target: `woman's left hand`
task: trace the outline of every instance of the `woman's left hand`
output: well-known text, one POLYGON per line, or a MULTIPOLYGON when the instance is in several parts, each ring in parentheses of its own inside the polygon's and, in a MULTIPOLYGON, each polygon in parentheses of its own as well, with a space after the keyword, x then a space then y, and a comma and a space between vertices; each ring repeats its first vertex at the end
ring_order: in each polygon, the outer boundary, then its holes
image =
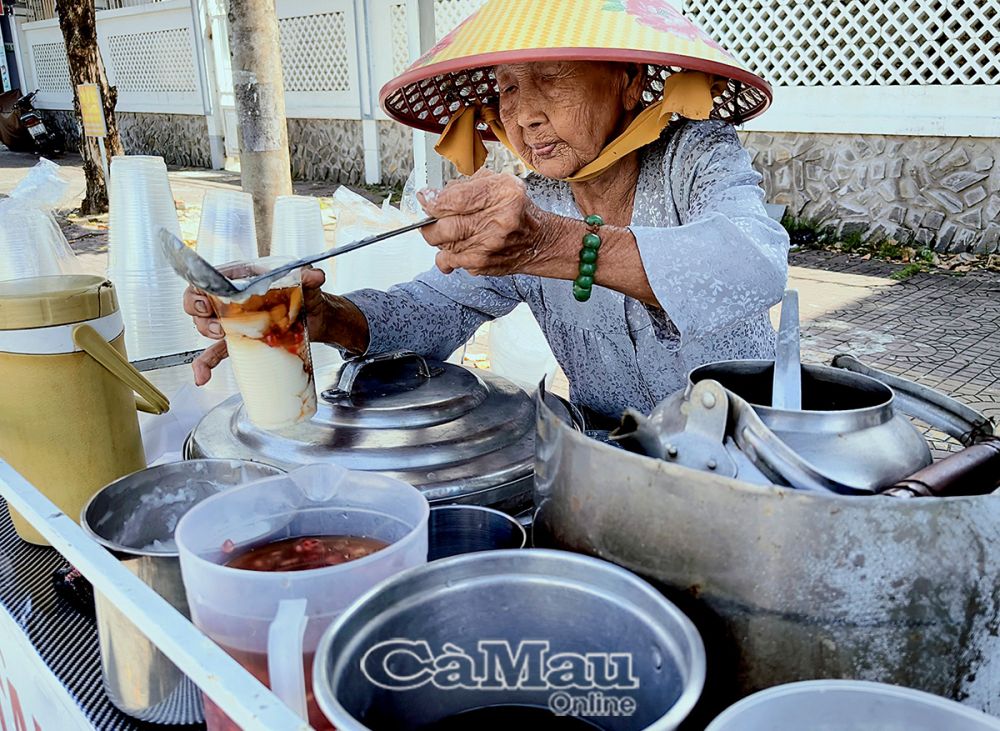
POLYGON ((446 274, 460 268, 474 275, 508 275, 536 268, 546 248, 546 241, 552 232, 554 217, 536 206, 527 195, 524 182, 514 176, 481 170, 472 177, 450 183, 441 191, 423 191, 417 196, 428 215, 438 218, 437 222, 421 230, 426 241, 440 250, 436 258, 436 266, 446 274))

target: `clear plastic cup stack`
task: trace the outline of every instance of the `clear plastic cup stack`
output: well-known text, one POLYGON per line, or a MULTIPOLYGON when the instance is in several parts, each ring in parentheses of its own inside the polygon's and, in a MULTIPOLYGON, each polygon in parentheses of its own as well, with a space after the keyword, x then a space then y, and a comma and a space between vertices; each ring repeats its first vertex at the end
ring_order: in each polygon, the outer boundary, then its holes
POLYGON ((253 259, 258 256, 258 249, 252 196, 240 191, 212 189, 206 193, 203 202, 196 249, 199 255, 214 265, 253 259))
POLYGON ((190 316, 184 313, 182 300, 186 284, 170 267, 158 244, 158 233, 163 227, 180 238, 180 229, 164 161, 160 157, 138 156, 118 156, 111 161, 109 229, 109 257, 108 276, 116 286, 120 306, 125 322, 127 352, 132 360, 189 351, 204 347, 206 342, 198 333, 190 316))
MULTIPOLYGON (((326 241, 319 199, 312 196, 279 196, 275 201, 271 246, 271 255, 298 259, 322 251, 332 245, 326 241)), ((339 351, 325 343, 311 343, 312 361, 317 382, 321 389, 334 385, 343 359, 339 351)), ((326 275, 325 291, 333 292, 335 260, 331 259, 316 264, 326 275)))
POLYGON ((0 209, 0 281, 34 277, 76 273, 76 262, 58 226, 48 213, 35 209, 16 209, 12 204, 0 209))

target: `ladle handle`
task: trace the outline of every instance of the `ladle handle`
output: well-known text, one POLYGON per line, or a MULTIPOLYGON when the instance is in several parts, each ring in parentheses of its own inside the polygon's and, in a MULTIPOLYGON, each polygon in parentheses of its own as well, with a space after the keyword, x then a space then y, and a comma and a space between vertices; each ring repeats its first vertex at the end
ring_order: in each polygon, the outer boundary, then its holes
POLYGON ((896 497, 944 497, 982 495, 992 493, 1000 484, 1000 437, 993 438, 968 447, 922 469, 883 492, 886 495, 896 497))
POLYGON ((777 339, 772 391, 772 408, 797 411, 802 410, 802 399, 799 312, 798 290, 790 289, 785 291, 781 308, 779 329, 777 339))
POLYGON ((301 259, 275 269, 260 278, 275 279, 290 271, 360 249, 396 236, 418 229, 436 222, 437 218, 426 218, 414 223, 389 231, 377 234, 313 255, 301 259))

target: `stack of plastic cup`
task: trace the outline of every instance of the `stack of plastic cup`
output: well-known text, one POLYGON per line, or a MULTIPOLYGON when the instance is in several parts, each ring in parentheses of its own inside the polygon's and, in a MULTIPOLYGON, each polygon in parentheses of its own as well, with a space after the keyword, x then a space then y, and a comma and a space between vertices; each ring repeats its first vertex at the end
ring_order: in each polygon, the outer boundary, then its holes
POLYGON ((171 268, 162 251, 158 239, 160 229, 165 228, 179 238, 180 229, 164 161, 160 157, 121 156, 113 158, 111 165, 109 227, 109 257, 108 276, 115 285, 125 324, 127 352, 132 360, 190 351, 204 347, 204 341, 195 328, 192 318, 183 312, 183 293, 187 285, 171 268))
POLYGON ((203 202, 197 244, 197 253, 212 264, 218 265, 230 262, 257 259, 258 249, 252 196, 243 192, 232 190, 211 189, 206 193, 203 202))
MULTIPOLYGON (((281 196, 276 199, 273 220, 271 248, 271 256, 285 256, 296 259, 320 252, 330 247, 325 238, 320 204, 318 198, 303 196, 281 196)), ((311 346, 313 365, 318 386, 322 389, 334 385, 343 359, 339 351, 327 344, 313 342, 311 346)), ((334 272, 334 260, 330 259, 316 264, 326 275, 325 291, 333 292, 334 272)))
POLYGON ((58 226, 48 213, 34 208, 15 209, 13 203, 9 203, 0 213, 0 280, 7 280, 74 273, 75 261, 58 226))
POLYGON ((317 198, 305 196, 289 195, 276 197, 274 209, 271 248, 271 255, 298 258, 322 251, 327 248, 323 226, 320 204, 317 198))

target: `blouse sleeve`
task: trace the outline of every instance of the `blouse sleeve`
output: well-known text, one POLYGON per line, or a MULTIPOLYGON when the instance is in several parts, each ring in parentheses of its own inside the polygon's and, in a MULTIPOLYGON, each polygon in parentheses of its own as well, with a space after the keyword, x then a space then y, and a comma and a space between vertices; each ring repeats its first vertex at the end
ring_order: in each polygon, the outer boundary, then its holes
POLYGON ((649 308, 655 322, 666 314, 676 328, 656 328, 684 339, 702 336, 709 331, 730 327, 742 319, 765 311, 782 298, 787 279, 788 236, 783 227, 767 215, 760 186, 761 177, 755 170, 733 127, 721 122, 695 122, 678 129, 664 157, 663 172, 669 202, 675 206, 681 226, 665 228, 633 227, 647 278, 664 312, 649 308))
POLYGON ((471 337, 483 323, 509 313, 522 300, 513 277, 475 277, 460 269, 447 276, 434 268, 409 282, 396 285, 384 292, 372 289, 359 290, 343 296, 360 309, 368 321, 370 336, 369 353, 408 350, 443 361, 471 337))

